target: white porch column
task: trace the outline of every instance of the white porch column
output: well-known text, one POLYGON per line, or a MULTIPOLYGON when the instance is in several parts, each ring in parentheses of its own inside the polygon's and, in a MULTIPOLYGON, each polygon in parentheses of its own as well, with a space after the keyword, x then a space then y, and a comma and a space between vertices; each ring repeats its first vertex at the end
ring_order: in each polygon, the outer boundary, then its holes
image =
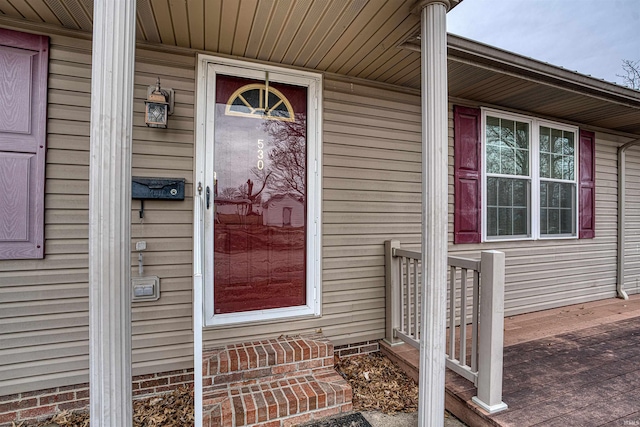
POLYGON ((448 202, 447 171, 448 136, 447 128, 448 118, 447 58, 446 14, 451 4, 446 0, 422 0, 417 5, 421 9, 422 131, 422 261, 423 268, 422 281, 422 307, 419 379, 419 427, 436 427, 444 425, 444 406, 446 322, 447 254, 447 206, 448 202))
POLYGON ((125 427, 132 426, 130 278, 131 153, 135 43, 135 0, 94 0, 91 106, 89 216, 89 254, 90 414, 92 427, 125 427))

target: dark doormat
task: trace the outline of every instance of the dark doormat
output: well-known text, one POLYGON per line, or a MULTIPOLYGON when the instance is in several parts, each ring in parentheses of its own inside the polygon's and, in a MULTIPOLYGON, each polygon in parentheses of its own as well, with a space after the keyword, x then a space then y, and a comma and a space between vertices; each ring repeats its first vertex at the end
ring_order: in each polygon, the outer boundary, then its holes
POLYGON ((372 427, 370 423, 363 417, 361 413, 358 412, 345 415, 322 419, 322 420, 312 422, 301 425, 300 427, 372 427))

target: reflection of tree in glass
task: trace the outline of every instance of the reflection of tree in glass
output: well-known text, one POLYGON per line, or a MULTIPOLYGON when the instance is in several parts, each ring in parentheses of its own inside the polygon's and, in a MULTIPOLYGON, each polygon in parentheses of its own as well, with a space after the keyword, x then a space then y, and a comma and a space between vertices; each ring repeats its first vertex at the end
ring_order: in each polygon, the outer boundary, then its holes
POLYGON ((529 176, 529 128, 528 124, 519 122, 491 117, 487 117, 486 135, 487 147, 486 154, 487 168, 487 172, 499 174, 529 176))
POLYGON ((540 176, 543 178, 573 180, 575 176, 574 166, 575 162, 574 133, 570 131, 564 131, 542 126, 540 128, 540 176))
POLYGON ((253 205, 261 203, 261 194, 265 188, 269 177, 270 173, 262 176, 262 182, 260 190, 254 192, 254 182, 249 178, 246 183, 241 185, 238 189, 241 198, 248 201, 243 205, 241 210, 239 209, 241 215, 247 215, 253 212, 253 205))
POLYGON ((220 199, 225 200, 232 200, 238 198, 239 196, 238 188, 229 187, 225 187, 220 191, 219 195, 218 195, 220 199))
POLYGON ((275 194, 288 194, 305 197, 306 190, 306 115, 296 114, 296 121, 264 120, 263 125, 270 138, 269 143, 270 149, 268 153, 269 162, 268 167, 271 178, 269 185, 269 192, 275 194))
POLYGON ((262 202, 261 194, 265 189, 271 173, 264 170, 259 171, 255 167, 252 172, 258 180, 260 186, 259 190, 255 191, 254 182, 249 178, 246 183, 242 184, 236 188, 230 187, 223 188, 219 195, 219 200, 234 203, 237 208, 238 214, 245 216, 253 212, 253 206, 262 202))

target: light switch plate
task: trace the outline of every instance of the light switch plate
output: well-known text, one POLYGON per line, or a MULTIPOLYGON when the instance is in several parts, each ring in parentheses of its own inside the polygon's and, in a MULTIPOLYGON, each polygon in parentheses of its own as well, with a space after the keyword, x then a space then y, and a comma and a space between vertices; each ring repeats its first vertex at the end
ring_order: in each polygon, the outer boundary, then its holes
POLYGON ((160 299, 160 279, 156 276, 147 276, 145 277, 133 277, 131 281, 132 283, 132 302, 153 301, 160 299))

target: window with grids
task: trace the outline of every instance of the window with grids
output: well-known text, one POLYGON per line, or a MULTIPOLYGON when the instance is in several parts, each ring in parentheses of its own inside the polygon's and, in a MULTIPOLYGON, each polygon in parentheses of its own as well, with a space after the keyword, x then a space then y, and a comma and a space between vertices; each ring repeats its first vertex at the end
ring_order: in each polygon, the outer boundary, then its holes
POLYGON ((575 133, 544 126, 540 126, 539 138, 540 190, 540 235, 562 235, 575 236, 576 230, 576 185, 575 162, 575 133))
POLYGON ((530 127, 529 123, 495 117, 487 116, 486 123, 486 167, 487 237, 506 236, 518 236, 527 237, 531 235, 530 225, 531 211, 530 192, 531 184, 530 161, 530 127))
POLYGON ((577 221, 576 142, 577 130, 532 119, 504 116, 487 111, 484 122, 485 208, 485 236, 487 240, 557 237, 575 237, 577 221))

